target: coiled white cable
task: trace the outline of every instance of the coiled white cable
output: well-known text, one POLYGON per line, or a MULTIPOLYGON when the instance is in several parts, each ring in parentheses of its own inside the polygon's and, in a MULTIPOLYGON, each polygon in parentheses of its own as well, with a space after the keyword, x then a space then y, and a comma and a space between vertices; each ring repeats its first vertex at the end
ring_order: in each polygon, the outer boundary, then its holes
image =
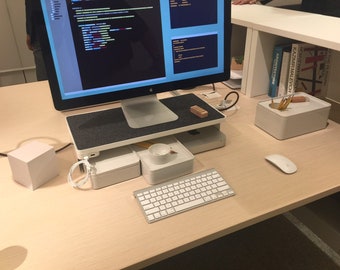
POLYGON ((92 172, 93 166, 89 163, 88 158, 87 156, 83 158, 85 159, 79 161, 72 165, 68 174, 68 182, 71 186, 75 188, 79 188, 87 183, 91 175, 91 170, 92 172), (79 166, 84 165, 85 175, 85 176, 83 179, 76 182, 73 178, 72 176, 75 169, 79 166))

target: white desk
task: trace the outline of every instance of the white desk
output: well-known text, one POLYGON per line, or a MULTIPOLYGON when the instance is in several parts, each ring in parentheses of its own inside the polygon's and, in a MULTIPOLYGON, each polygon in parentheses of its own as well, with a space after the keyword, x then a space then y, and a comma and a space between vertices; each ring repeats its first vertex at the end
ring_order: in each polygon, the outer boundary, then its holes
MULTIPOLYGON (((331 121, 327 129, 284 141, 278 141, 253 125, 257 100, 241 95, 239 103, 241 110, 228 113, 227 121, 220 126, 227 136, 227 143, 224 148, 196 155, 195 170, 214 167, 222 173, 236 191, 236 196, 148 225, 132 194, 134 190, 147 186, 146 181, 141 177, 99 190, 78 191, 67 184, 66 176, 69 169, 76 159, 72 146, 57 154, 60 165, 60 175, 35 191, 31 191, 13 182, 7 158, 0 158, 0 268, 11 265, 20 265, 19 269, 83 269, 106 269, 139 268, 199 245, 320 198, 340 191, 339 171, 340 149, 340 126, 331 121), (264 160, 264 156, 270 153, 282 153, 291 158, 298 165, 298 172, 292 175, 285 175, 264 160)), ((21 142, 31 139, 36 139, 51 143, 58 148, 70 141, 63 115, 53 109, 47 82, 36 83, 0 88, 0 122, 2 126, 0 136, 0 148, 2 152, 7 152, 19 146, 21 142)), ((218 91, 225 92, 225 87, 219 84, 218 91)))

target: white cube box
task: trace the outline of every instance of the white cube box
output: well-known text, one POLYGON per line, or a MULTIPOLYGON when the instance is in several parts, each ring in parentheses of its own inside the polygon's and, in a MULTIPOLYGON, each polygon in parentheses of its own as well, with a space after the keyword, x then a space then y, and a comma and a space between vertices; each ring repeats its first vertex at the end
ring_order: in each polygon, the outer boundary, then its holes
POLYGON ((53 147, 47 144, 36 141, 33 141, 9 153, 8 154, 8 158, 12 172, 14 180, 24 186, 34 190, 59 174, 59 171, 55 151, 53 147))
MULTIPOLYGON (((255 125, 262 129, 277 139, 282 140, 323 129, 326 127, 331 105, 329 103, 315 97, 302 92, 300 92, 295 94, 295 96, 303 96, 306 98, 306 102, 290 103, 287 109, 282 111, 274 109, 269 106, 272 101, 271 99, 259 102, 256 108, 255 125)), ((274 102, 279 103, 282 98, 274 98, 274 102)))

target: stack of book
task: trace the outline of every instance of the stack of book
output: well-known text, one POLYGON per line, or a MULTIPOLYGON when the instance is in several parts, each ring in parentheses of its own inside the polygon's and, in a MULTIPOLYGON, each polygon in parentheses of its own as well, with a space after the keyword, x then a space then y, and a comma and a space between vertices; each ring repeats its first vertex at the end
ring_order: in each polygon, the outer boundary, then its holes
POLYGON ((324 96, 327 86, 327 79, 331 56, 331 50, 326 48, 311 44, 299 42, 294 42, 287 44, 280 44, 275 46, 273 52, 272 63, 268 95, 271 97, 275 97, 293 94, 295 92, 305 92, 314 96, 324 96))

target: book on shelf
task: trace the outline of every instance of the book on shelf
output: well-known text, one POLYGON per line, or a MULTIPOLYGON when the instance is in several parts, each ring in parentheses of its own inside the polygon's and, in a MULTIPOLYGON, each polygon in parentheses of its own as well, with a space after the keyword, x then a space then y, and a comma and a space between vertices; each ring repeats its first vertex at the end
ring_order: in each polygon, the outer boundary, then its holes
POLYGON ((271 97, 276 97, 278 94, 278 89, 281 71, 281 67, 283 54, 284 51, 290 51, 291 47, 291 44, 280 44, 274 46, 272 57, 272 64, 271 69, 270 78, 268 95, 271 97))
POLYGON ((304 92, 314 96, 325 96, 327 85, 327 81, 330 62, 331 55, 331 51, 330 49, 314 45, 309 46, 304 46, 301 51, 300 56, 299 70, 297 71, 296 86, 295 91, 304 92))
POLYGON ((299 68, 301 56, 302 49, 303 47, 310 46, 310 44, 302 43, 293 43, 291 49, 291 53, 289 70, 287 86, 287 94, 289 95, 294 93, 297 86, 297 76, 299 68))
POLYGON ((331 53, 331 50, 329 49, 312 44, 304 43, 292 43, 289 72, 287 86, 287 94, 292 94, 297 91, 302 91, 312 95, 315 95, 324 91, 326 87, 331 53))
POLYGON ((278 95, 279 97, 287 95, 287 88, 289 69, 291 53, 289 49, 288 51, 284 51, 282 56, 281 69, 279 79, 278 91, 278 95))

